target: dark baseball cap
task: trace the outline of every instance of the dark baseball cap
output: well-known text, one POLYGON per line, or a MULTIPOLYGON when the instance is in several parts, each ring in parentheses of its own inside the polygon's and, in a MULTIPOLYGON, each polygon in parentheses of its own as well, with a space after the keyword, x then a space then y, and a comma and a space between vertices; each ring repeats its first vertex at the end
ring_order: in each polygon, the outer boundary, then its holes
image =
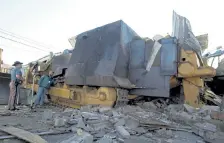
POLYGON ((23 63, 19 61, 15 61, 13 65, 11 66, 15 66, 19 64, 23 64, 23 63))

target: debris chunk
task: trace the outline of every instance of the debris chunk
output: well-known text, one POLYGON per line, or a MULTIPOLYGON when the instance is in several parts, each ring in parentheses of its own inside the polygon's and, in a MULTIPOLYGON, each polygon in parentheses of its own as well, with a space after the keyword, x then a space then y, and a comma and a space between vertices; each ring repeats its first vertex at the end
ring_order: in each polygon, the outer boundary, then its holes
POLYGON ((211 115, 210 113, 211 118, 216 120, 220 120, 224 121, 224 113, 222 110, 221 112, 213 111, 212 113, 211 111, 211 115))
POLYGON ((65 119, 61 118, 55 118, 55 122, 54 126, 56 127, 60 127, 65 126, 65 119))
POLYGON ((97 141, 97 143, 113 143, 113 140, 112 139, 107 137, 108 136, 104 136, 104 137, 97 141))
POLYGON ((100 113, 104 113, 109 111, 113 109, 110 107, 100 107, 99 110, 100 113))
POLYGON ((215 139, 217 136, 216 132, 217 130, 216 126, 212 124, 208 123, 196 123, 192 128, 192 130, 195 134, 200 136, 204 138, 213 139, 215 139))
POLYGON ((131 129, 136 128, 138 127, 140 123, 138 123, 140 122, 134 119, 127 118, 125 121, 125 126, 131 129))
POLYGON ((187 104, 182 105, 184 106, 184 108, 188 113, 192 113, 196 112, 196 109, 193 107, 187 104))
POLYGON ((80 131, 80 130, 76 132, 78 133, 73 136, 59 143, 93 143, 93 136, 90 134, 86 132, 82 131, 80 131))
POLYGON ((117 132, 124 138, 129 138, 130 137, 130 133, 122 126, 117 126, 115 127, 117 132))
POLYGON ((44 110, 42 119, 45 120, 51 120, 53 116, 53 114, 52 110, 48 109, 47 109, 45 110, 44 110))
POLYGON ((117 121, 117 123, 113 126, 124 126, 125 124, 125 120, 126 119, 122 118, 117 121))

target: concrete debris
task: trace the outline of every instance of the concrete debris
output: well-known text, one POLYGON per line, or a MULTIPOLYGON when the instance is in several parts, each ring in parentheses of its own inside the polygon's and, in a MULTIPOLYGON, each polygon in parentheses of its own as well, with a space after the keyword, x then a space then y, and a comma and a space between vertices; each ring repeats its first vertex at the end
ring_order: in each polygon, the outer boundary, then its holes
POLYGON ((137 128, 139 125, 140 124, 139 121, 135 120, 136 119, 127 118, 125 121, 125 126, 131 129, 137 128))
POLYGON ((91 112, 91 110, 92 106, 90 105, 86 106, 82 106, 80 110, 82 112, 91 112))
POLYGON ((130 133, 122 126, 117 126, 115 127, 117 132, 124 138, 129 138, 130 137, 130 133))
POLYGON ((217 131, 217 129, 215 125, 208 123, 197 123, 196 122, 195 127, 205 130, 215 132, 217 131))
POLYGON ((71 120, 71 118, 67 120, 67 123, 71 125, 78 124, 78 119, 74 119, 72 118, 71 120))
POLYGON ((208 123, 196 123, 193 127, 192 129, 195 134, 200 136, 204 138, 213 139, 215 139, 217 136, 216 132, 217 130, 216 126, 212 124, 208 123))
POLYGON ((86 132, 80 130, 76 132, 78 133, 76 134, 73 136, 72 136, 69 138, 65 140, 60 142, 61 143, 93 143, 93 136, 90 134, 86 132))
POLYGON ((100 114, 101 113, 105 113, 109 111, 111 111, 112 108, 110 107, 102 107, 100 108, 99 109, 100 114))
POLYGON ((184 106, 184 108, 188 113, 192 113, 196 112, 196 109, 193 107, 187 104, 182 105, 184 106))
POLYGON ((118 112, 113 110, 112 113, 113 117, 120 117, 119 113, 118 112))
POLYGON ((144 102, 143 105, 144 108, 149 109, 157 109, 157 106, 152 102, 144 102))
POLYGON ((56 127, 60 127, 65 126, 65 119, 63 118, 55 118, 55 122, 54 126, 56 127))
POLYGON ((125 119, 123 118, 119 119, 118 120, 114 126, 124 126, 125 124, 125 119))
POLYGON ((84 129, 85 128, 85 124, 82 119, 83 118, 79 118, 78 121, 77 127, 80 128, 84 129))
MULTIPOLYGON (((201 143, 206 142, 213 142, 221 140, 217 137, 223 136, 219 134, 221 126, 218 126, 222 116, 217 113, 222 113, 218 106, 210 106, 206 105, 199 109, 196 109, 186 104, 182 105, 170 105, 164 108, 163 106, 167 104, 159 100, 157 104, 155 99, 153 102, 146 102, 139 106, 124 106, 119 108, 101 107, 85 106, 80 109, 74 109, 68 108, 63 111, 62 110, 54 109, 56 107, 51 107, 48 109, 43 109, 39 117, 40 112, 32 113, 26 110, 28 117, 36 121, 32 123, 30 130, 32 126, 37 125, 36 122, 43 124, 44 128, 57 130, 64 129, 70 130, 72 134, 66 137, 61 143, 67 143, 71 142, 75 143, 79 143, 83 142, 90 143, 94 142, 101 143, 139 142, 158 143, 156 142, 167 143, 179 143, 184 142, 188 143, 195 142, 201 143), (38 122, 42 118, 46 122, 38 122), (47 122, 51 122, 53 124, 47 124, 47 122), (211 122, 215 120, 215 123, 211 122)), ((11 113, 13 117, 10 120, 17 117, 21 117, 21 111, 16 111, 11 113)), ((6 124, 14 124, 22 128, 28 127, 28 125, 20 126, 14 119, 13 121, 6 124)), ((10 117, 5 116, 1 116, 0 121, 6 121, 10 117)), ((17 120, 21 122, 21 118, 17 120)))
POLYGON ((166 111, 172 114, 183 111, 184 109, 182 105, 176 104, 172 104, 168 105, 165 109, 166 111))
POLYGON ((107 137, 108 136, 104 136, 104 137, 97 141, 97 143, 113 143, 113 140, 112 139, 107 137))
POLYGON ((224 121, 224 111, 219 112, 215 111, 213 111, 213 113, 212 111, 210 115, 212 119, 224 121))
POLYGON ((153 143, 152 140, 141 137, 131 137, 129 138, 124 140, 124 143, 153 143))

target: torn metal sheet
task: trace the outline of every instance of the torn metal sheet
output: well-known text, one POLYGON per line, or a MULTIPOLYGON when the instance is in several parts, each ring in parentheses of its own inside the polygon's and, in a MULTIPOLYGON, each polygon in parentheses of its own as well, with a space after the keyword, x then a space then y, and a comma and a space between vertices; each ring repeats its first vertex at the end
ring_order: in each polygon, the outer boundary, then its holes
POLYGON ((202 50, 201 46, 199 42, 194 35, 192 31, 190 23, 188 19, 184 17, 179 15, 175 12, 173 10, 173 26, 172 37, 176 37, 178 40, 179 45, 184 49, 187 50, 194 50, 201 58, 202 54, 202 50))

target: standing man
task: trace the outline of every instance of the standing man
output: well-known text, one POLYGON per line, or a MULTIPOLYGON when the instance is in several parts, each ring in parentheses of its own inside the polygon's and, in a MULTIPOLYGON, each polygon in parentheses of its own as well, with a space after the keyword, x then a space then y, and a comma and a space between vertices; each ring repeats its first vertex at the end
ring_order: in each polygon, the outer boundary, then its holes
POLYGON ((37 99, 35 100, 34 107, 35 109, 36 105, 41 104, 39 105, 43 105, 44 101, 45 95, 47 91, 53 83, 53 77, 52 79, 53 73, 52 71, 49 71, 49 75, 43 75, 38 82, 39 88, 38 86, 37 99))
POLYGON ((15 63, 12 65, 16 67, 11 71, 11 81, 9 85, 10 89, 10 94, 8 104, 8 108, 9 110, 13 110, 17 109, 15 107, 16 100, 17 90, 18 85, 22 83, 23 80, 22 75, 22 71, 21 73, 22 64, 24 64, 18 61, 15 61, 17 62, 13 62, 15 63))

